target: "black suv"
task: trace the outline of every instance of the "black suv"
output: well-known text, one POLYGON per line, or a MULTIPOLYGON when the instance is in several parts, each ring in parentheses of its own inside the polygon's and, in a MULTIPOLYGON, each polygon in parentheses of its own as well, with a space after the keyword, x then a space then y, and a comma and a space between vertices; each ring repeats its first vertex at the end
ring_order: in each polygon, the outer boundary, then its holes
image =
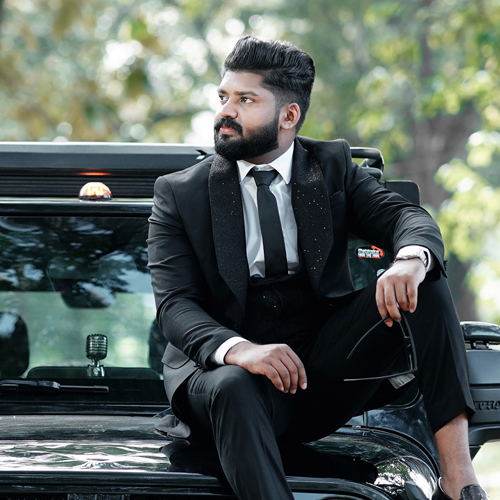
MULTIPOLYGON (((161 358, 166 342, 159 334, 148 268, 146 243, 154 180, 159 176, 194 164, 211 152, 185 145, 63 143, 0 143, 0 499, 108 500, 234 498, 212 450, 163 436, 160 423, 168 408, 162 380, 161 358)), ((440 473, 435 446, 416 385, 412 385, 397 403, 356 417, 337 433, 307 446, 307 453, 287 457, 287 475, 297 500, 339 499, 429 499, 440 473)), ((489 439, 500 439, 500 352, 489 348, 489 343, 500 343, 500 327, 482 323, 464 323, 464 338, 468 345, 472 389, 477 409, 470 431, 472 455, 489 439)), ((356 287, 362 287, 390 263, 390 253, 352 237, 350 265, 356 287)), ((353 157, 362 159, 362 166, 387 186, 418 203, 418 186, 408 181, 382 181, 383 159, 377 150, 352 148, 353 157)))

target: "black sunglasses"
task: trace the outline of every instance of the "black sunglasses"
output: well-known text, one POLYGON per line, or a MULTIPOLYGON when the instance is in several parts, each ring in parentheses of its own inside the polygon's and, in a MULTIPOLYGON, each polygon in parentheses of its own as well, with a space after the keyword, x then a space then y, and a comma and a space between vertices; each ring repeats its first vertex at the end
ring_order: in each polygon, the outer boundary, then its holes
MULTIPOLYGON (((406 361, 407 369, 401 372, 392 374, 378 376, 343 379, 345 382, 356 381, 383 380, 410 374, 415 374, 418 368, 417 363, 417 358, 414 341, 410 326, 404 312, 401 313, 402 321, 394 323, 399 325, 403 343, 406 354, 406 361)), ((379 321, 368 330, 357 342, 347 357, 348 360, 366 337, 378 327, 384 323, 390 317, 387 316, 379 321)))

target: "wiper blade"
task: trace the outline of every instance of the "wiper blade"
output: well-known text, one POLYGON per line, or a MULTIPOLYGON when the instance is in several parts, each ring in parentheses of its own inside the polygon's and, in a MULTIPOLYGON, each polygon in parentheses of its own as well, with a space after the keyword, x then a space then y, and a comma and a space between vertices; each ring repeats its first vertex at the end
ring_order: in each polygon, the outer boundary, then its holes
POLYGON ((90 386, 80 385, 62 385, 55 381, 50 381, 44 380, 40 381, 34 380, 7 380, 0 380, 0 390, 16 390, 14 391, 22 390, 26 391, 57 392, 86 393, 109 393, 109 387, 97 385, 90 386))

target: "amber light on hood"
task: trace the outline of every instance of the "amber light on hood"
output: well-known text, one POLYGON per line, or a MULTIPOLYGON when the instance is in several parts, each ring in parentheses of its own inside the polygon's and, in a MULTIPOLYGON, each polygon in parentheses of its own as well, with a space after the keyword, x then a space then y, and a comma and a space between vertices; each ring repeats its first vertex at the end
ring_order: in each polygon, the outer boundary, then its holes
POLYGON ((82 187, 79 194, 79 199, 84 200, 91 200, 96 201, 111 200, 112 198, 111 190, 102 182, 89 182, 82 187))

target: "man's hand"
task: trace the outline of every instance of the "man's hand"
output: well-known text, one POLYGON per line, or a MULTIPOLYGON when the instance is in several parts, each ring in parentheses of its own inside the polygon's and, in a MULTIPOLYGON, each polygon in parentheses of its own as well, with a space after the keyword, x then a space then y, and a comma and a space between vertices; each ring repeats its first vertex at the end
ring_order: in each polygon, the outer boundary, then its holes
POLYGON ((298 388, 306 389, 307 385, 307 380, 304 367, 300 359, 290 347, 285 344, 275 344, 259 345, 246 342, 241 342, 232 347, 226 354, 224 360, 225 364, 233 364, 244 368, 254 374, 264 375, 271 380, 277 389, 285 393, 290 393, 295 394, 298 388))
POLYGON ((376 290, 376 303, 379 311, 382 318, 389 316, 385 323, 389 326, 393 326, 393 321, 401 321, 401 315, 400 310, 414 312, 417 306, 419 284, 425 279, 426 273, 423 263, 419 258, 396 261, 389 269, 382 274, 378 280, 376 290))

